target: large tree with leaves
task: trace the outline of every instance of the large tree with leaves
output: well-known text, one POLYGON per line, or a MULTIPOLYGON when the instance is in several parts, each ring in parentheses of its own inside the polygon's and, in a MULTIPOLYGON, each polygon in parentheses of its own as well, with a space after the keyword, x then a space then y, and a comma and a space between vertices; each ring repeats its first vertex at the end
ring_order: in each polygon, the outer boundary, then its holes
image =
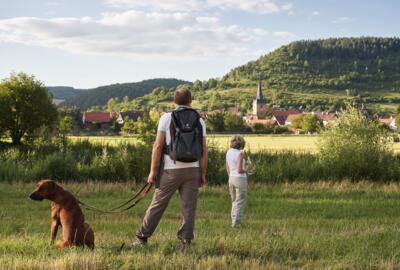
POLYGON ((42 126, 54 127, 57 122, 57 110, 48 94, 47 88, 45 87, 43 83, 35 79, 35 77, 24 73, 13 74, 8 78, 4 79, 2 83, 0 83, 0 130, 4 130, 11 137, 13 144, 20 144, 23 137, 32 134, 34 131, 42 126))

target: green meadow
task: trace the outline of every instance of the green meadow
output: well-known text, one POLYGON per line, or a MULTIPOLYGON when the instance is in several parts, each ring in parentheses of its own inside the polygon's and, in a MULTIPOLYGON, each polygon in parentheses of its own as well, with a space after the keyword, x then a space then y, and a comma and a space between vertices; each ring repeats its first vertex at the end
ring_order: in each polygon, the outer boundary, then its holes
MULTIPOLYGON (((257 152, 261 150, 270 150, 275 151, 284 150, 288 150, 306 152, 316 152, 318 148, 319 135, 259 135, 249 134, 244 136, 246 143, 246 150, 253 152, 257 152)), ((137 140, 133 137, 111 136, 70 136, 71 141, 88 140, 93 143, 116 145, 120 143, 133 143, 137 140)), ((228 148, 231 135, 208 135, 208 142, 219 147, 219 148, 224 150, 228 148)), ((392 148, 396 153, 400 151, 400 143, 391 143, 392 148)))
MULTIPOLYGON (((248 202, 242 228, 234 229, 230 227, 230 199, 227 186, 202 188, 199 197, 195 240, 190 250, 182 251, 175 235, 179 225, 179 195, 174 196, 155 234, 147 247, 132 248, 131 244, 134 238, 134 233, 139 225, 151 198, 151 194, 137 206, 128 212, 120 214, 102 214, 84 210, 86 221, 95 229, 96 247, 94 251, 77 248, 59 250, 50 244, 50 205, 49 201, 37 202, 29 200, 28 196, 34 187, 34 183, 0 184, 0 269, 254 269, 400 269, 400 184, 375 184, 368 182, 351 183, 344 181, 335 183, 330 182, 250 185, 248 202), (125 247, 119 250, 123 242, 125 247)), ((97 207, 110 208, 129 198, 139 188, 129 183, 110 183, 88 182, 64 185, 76 194, 82 200, 97 207)))

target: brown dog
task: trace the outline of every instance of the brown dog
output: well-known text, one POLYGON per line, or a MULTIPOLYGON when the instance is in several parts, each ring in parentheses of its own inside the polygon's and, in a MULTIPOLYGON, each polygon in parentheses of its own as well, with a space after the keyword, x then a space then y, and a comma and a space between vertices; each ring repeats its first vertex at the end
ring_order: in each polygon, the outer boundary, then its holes
POLYGON ((62 225, 63 235, 63 241, 58 242, 57 245, 60 249, 74 245, 77 246, 81 246, 85 245, 93 250, 94 246, 94 232, 88 224, 84 222, 84 216, 76 198, 71 193, 64 189, 52 180, 41 180, 37 183, 35 191, 30 196, 31 199, 40 201, 46 199, 52 201, 51 208, 51 242, 53 243, 56 237, 59 225, 62 225))

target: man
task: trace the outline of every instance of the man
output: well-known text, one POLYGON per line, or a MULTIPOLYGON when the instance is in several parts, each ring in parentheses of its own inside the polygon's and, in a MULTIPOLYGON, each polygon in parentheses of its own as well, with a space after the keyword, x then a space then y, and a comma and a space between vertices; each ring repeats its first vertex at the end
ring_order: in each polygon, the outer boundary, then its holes
POLYGON ((147 240, 154 232, 171 198, 177 190, 179 190, 181 201, 181 225, 178 231, 177 236, 185 248, 189 247, 194 237, 195 216, 197 203, 198 189, 206 183, 205 179, 207 163, 206 128, 203 119, 199 117, 198 112, 194 111, 191 107, 192 98, 191 93, 187 87, 179 87, 174 94, 174 103, 178 105, 174 113, 169 112, 163 115, 159 121, 157 134, 152 152, 151 168, 147 182, 153 184, 157 184, 155 192, 151 203, 147 210, 141 226, 136 234, 137 239, 134 245, 143 245, 147 244, 147 240), (171 131, 175 126, 171 125, 171 120, 174 125, 177 121, 177 112, 185 110, 196 115, 197 133, 200 137, 199 151, 201 155, 198 161, 190 162, 182 162, 177 160, 174 155, 167 151, 173 142, 176 143, 175 136, 173 141, 170 139, 177 133, 171 131), (160 162, 163 156, 163 169, 158 183, 156 183, 160 162))

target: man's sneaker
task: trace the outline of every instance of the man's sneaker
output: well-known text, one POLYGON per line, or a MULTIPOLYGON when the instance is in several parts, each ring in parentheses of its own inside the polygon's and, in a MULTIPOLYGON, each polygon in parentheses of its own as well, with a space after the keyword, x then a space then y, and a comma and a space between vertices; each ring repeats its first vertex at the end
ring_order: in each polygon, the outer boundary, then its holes
POLYGON ((144 238, 136 237, 136 239, 133 244, 133 247, 138 247, 147 245, 147 238, 144 238))

